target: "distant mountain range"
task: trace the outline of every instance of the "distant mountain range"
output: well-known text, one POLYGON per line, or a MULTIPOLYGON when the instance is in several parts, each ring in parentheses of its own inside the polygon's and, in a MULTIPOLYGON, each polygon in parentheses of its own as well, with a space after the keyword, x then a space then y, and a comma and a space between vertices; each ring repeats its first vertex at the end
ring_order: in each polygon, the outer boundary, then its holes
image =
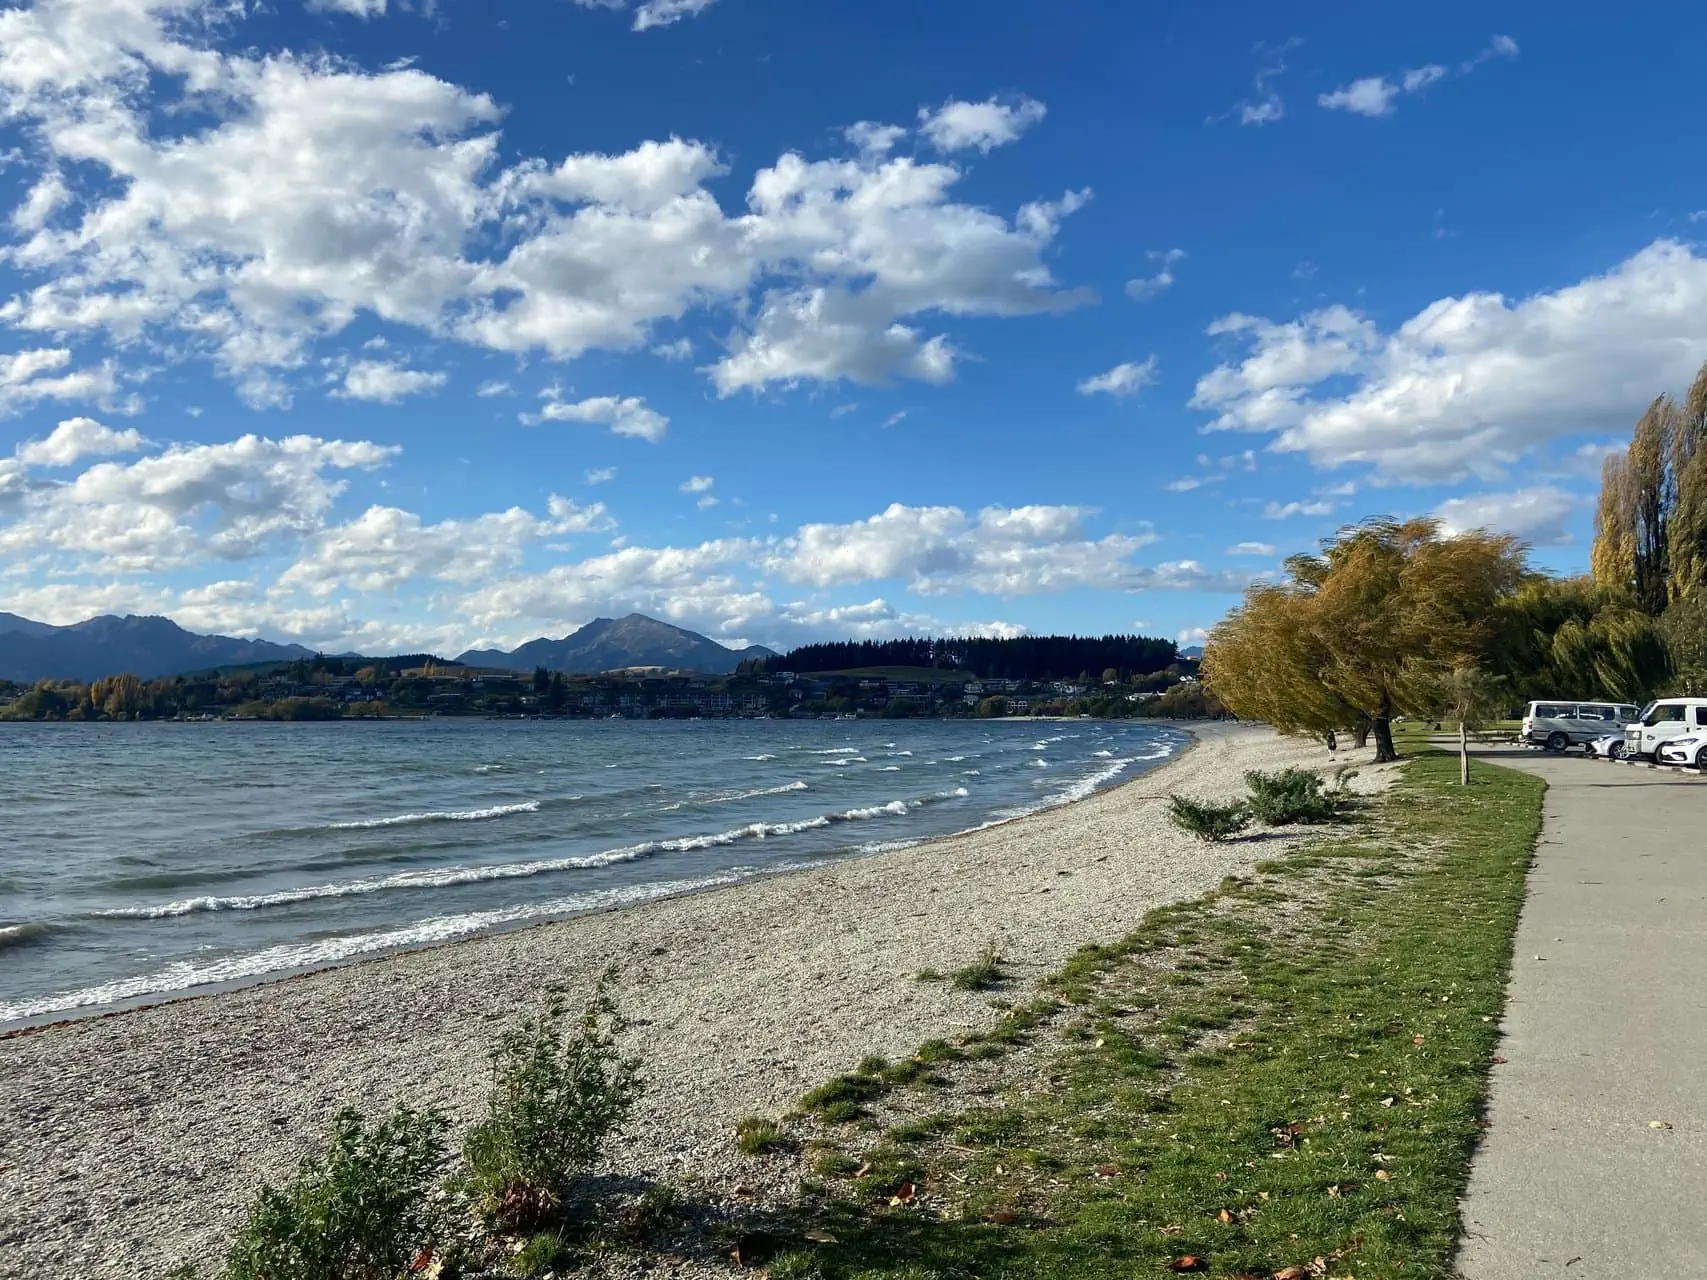
POLYGON ((1200 660, 1204 655, 1205 650, 1203 645, 1193 645, 1178 650, 1179 657, 1187 659, 1200 660))
POLYGON ((598 618, 560 640, 537 639, 508 652, 497 650, 470 650, 460 655, 456 661, 471 666, 528 671, 541 667, 572 674, 594 673, 632 667, 660 667, 696 670, 710 674, 731 674, 742 661, 777 657, 775 651, 756 645, 735 651, 701 635, 637 613, 618 619, 598 618))
POLYGON ((150 678, 218 667, 291 660, 313 656, 313 651, 300 646, 191 633, 164 617, 102 616, 68 626, 54 626, 0 612, 0 678, 24 683, 45 679, 89 681, 123 672, 150 678))
MULTIPOLYGON (((314 651, 299 645, 193 634, 165 617, 103 616, 69 626, 54 626, 0 611, 0 679, 24 683, 45 679, 89 681, 124 672, 147 678, 313 657, 314 651)), ((652 666, 728 674, 744 660, 777 657, 775 651, 759 646, 734 651, 704 636, 639 614, 615 620, 599 618, 561 640, 537 639, 511 651, 471 650, 456 660, 467 665, 531 672, 538 666, 573 674, 652 666)))

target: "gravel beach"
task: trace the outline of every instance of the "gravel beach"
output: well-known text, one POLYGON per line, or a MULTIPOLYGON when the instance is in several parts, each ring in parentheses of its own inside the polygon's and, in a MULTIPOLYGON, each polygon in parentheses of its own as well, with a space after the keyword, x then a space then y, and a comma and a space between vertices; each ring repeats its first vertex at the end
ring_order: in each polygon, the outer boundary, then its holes
POLYGON ((263 985, 0 1037, 0 1276, 157 1276, 184 1258, 215 1265, 259 1183, 284 1176, 304 1152, 321 1144, 331 1114, 348 1103, 376 1113, 396 1101, 443 1106, 461 1126, 484 1101, 488 1051, 498 1029, 535 1005, 549 983, 579 998, 608 964, 620 967, 616 998, 631 1022, 627 1046, 644 1057, 649 1089, 634 1124, 610 1163, 615 1170, 664 1180, 731 1166, 731 1128, 745 1114, 781 1112, 806 1089, 871 1053, 906 1055, 925 1039, 987 1028, 997 1017, 986 996, 914 980, 919 969, 953 970, 993 944, 1022 983, 1052 971, 1079 945, 1119 937, 1150 907, 1195 896, 1276 851, 1279 834, 1220 846, 1198 846, 1167 824, 1159 797, 1169 792, 1222 799, 1240 793, 1246 769, 1327 765, 1322 747, 1247 725, 1194 725, 1199 745, 1162 769, 1084 801, 997 827, 813 870, 544 926, 419 950, 263 985))

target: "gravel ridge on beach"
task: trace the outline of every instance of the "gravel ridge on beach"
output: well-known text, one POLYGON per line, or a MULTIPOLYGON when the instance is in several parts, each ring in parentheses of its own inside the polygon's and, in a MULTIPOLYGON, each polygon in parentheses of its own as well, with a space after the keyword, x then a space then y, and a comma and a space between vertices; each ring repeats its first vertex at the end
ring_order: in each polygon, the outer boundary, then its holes
POLYGON ((1196 896, 1274 853, 1281 836, 1200 846, 1167 823, 1161 797, 1174 792, 1217 800, 1242 793, 1245 770, 1327 765, 1321 746, 1250 725, 1193 725, 1198 745, 1165 767, 1071 805, 972 833, 681 898, 404 953, 267 984, 0 1037, 0 1276, 18 1277, 160 1276, 185 1258, 215 1267, 259 1184, 286 1177, 301 1155, 322 1145, 332 1113, 348 1104, 374 1114, 399 1101, 445 1108, 460 1129, 484 1104, 490 1047, 503 1026, 537 1006, 549 985, 578 1001, 608 964, 620 969, 615 995, 630 1024, 624 1045, 644 1057, 648 1091, 629 1131, 610 1157, 613 1171, 666 1181, 732 1166, 732 1126, 749 1113, 780 1114, 804 1091, 871 1053, 904 1057, 926 1039, 985 1029, 998 1017, 987 996, 913 978, 924 967, 948 973, 993 944, 1021 985, 1055 970, 1080 945, 1120 937, 1151 907, 1196 896))

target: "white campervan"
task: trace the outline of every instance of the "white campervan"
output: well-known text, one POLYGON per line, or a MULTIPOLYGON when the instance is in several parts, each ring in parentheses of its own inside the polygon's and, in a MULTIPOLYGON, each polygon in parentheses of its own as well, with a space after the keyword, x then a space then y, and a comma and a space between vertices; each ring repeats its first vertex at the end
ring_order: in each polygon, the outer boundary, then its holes
MULTIPOLYGON (((1644 709, 1637 722, 1625 728, 1625 754, 1629 757, 1654 758, 1661 748, 1672 740, 1707 734, 1707 698, 1671 698, 1655 701, 1644 709)), ((1687 762, 1701 764, 1702 760, 1692 758, 1687 762)))
POLYGON ((1628 724, 1639 718, 1637 706, 1630 704, 1552 700, 1529 703, 1523 720, 1521 736, 1523 741, 1545 746, 1549 750, 1562 751, 1573 745, 1590 743, 1600 738, 1622 732, 1628 724))

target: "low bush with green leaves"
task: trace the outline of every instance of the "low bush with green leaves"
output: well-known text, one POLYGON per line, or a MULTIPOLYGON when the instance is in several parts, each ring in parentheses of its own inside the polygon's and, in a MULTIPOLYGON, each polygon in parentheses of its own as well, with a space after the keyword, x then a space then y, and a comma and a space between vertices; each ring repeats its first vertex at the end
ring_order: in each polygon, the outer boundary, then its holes
POLYGON ((1256 819, 1270 826, 1325 823, 1332 820, 1340 810, 1339 796, 1327 791, 1322 777, 1313 771, 1299 768, 1289 768, 1275 773, 1246 772, 1245 779, 1249 792, 1249 806, 1256 819))
POLYGON ((1244 802, 1221 804, 1193 800, 1187 797, 1175 795, 1169 797, 1168 817, 1177 828, 1203 840, 1214 843, 1226 841, 1246 830, 1251 822, 1251 812, 1244 802))
POLYGON ((505 1032, 493 1054, 493 1085, 486 1116, 469 1131, 463 1150, 467 1182, 480 1211, 507 1231, 529 1231, 555 1218, 573 1181, 596 1163, 609 1140, 626 1123, 642 1090, 638 1060, 622 1056, 613 1037, 621 1022, 608 992, 612 975, 606 974, 579 1020, 566 1028, 564 1009, 559 1004, 505 1032))
POLYGON ((281 1189, 262 1187, 250 1211, 248 1220, 229 1252, 220 1280, 395 1280, 424 1252, 430 1251, 443 1231, 442 1205, 432 1192, 446 1156, 446 1117, 434 1110, 417 1111, 401 1105, 371 1127, 359 1112, 349 1108, 337 1114, 327 1152, 304 1158, 294 1178, 281 1189))

